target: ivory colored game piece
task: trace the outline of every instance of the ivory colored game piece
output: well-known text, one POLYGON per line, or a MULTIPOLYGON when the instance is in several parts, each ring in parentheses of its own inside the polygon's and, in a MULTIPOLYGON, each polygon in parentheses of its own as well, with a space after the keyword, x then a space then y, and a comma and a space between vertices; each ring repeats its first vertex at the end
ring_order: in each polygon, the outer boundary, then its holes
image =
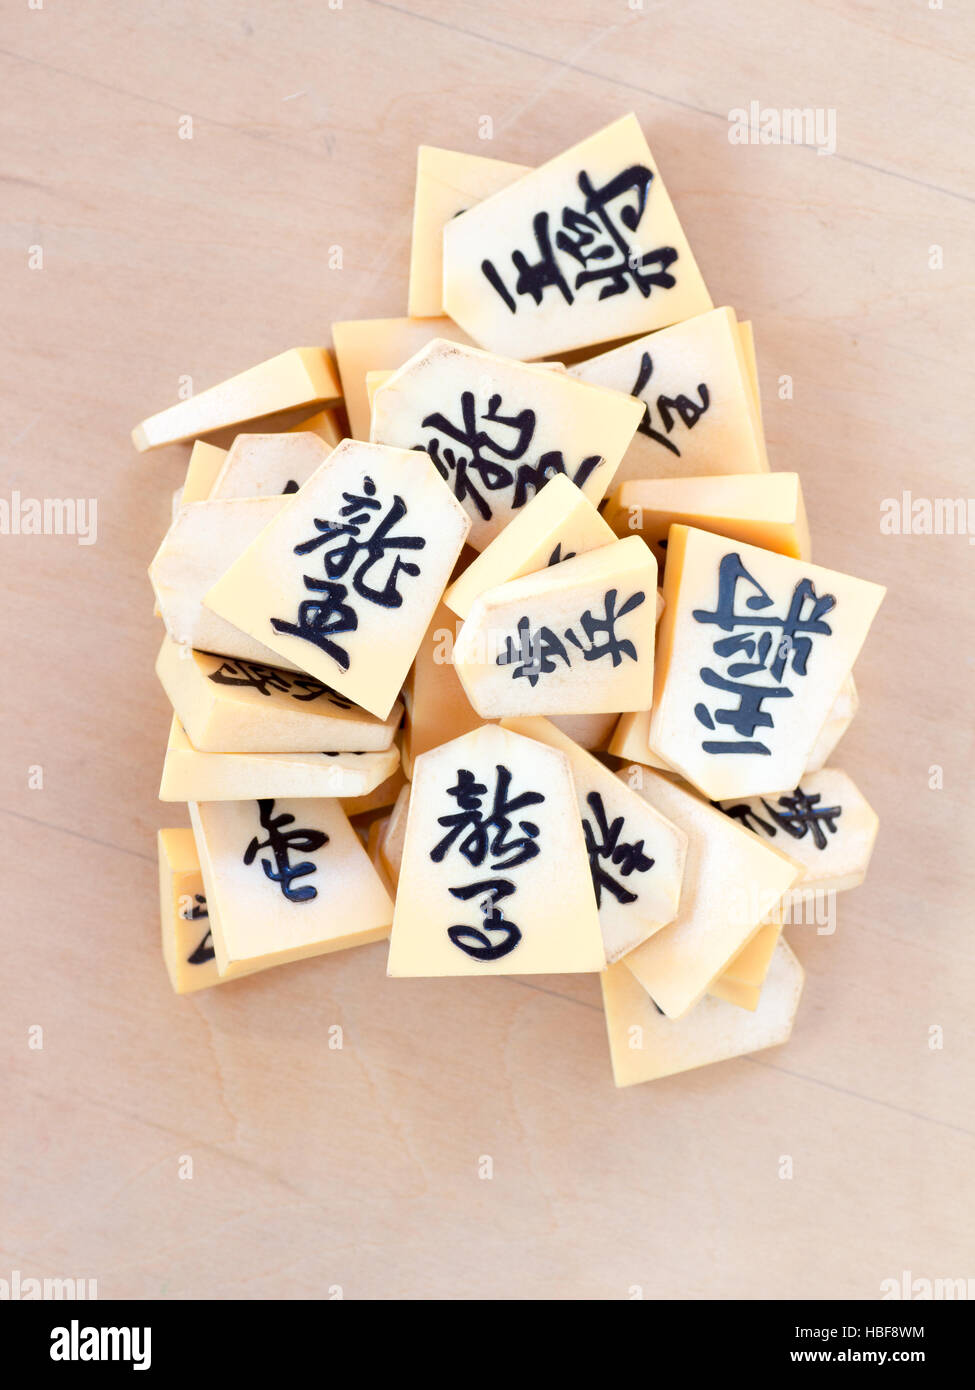
POLYGON ((803 775, 800 784, 789 793, 721 802, 722 809, 764 842, 774 839, 777 846, 802 865, 805 871, 792 896, 806 896, 816 892, 841 891, 858 886, 864 880, 878 830, 878 817, 847 774, 835 768, 827 768, 803 775))
POLYGON ((527 974, 602 970, 605 961, 597 909, 569 763, 565 754, 491 724, 416 759, 388 964, 390 976, 527 974))
POLYGON ((709 986, 708 996, 721 1000, 752 1012, 756 1010, 761 997, 761 986, 752 986, 721 976, 709 986))
POLYGON ((708 986, 708 994, 754 1012, 757 1007, 766 976, 782 931, 783 904, 778 904, 770 915, 770 920, 760 928, 745 947, 729 964, 724 972, 708 986))
POLYGON ((150 565, 149 574, 159 611, 170 637, 179 644, 242 659, 275 664, 293 669, 292 663, 275 655, 269 647, 204 607, 203 596, 226 569, 240 556, 288 501, 284 497, 193 502, 181 508, 150 565))
POLYGON ((403 690, 403 699, 406 710, 403 738, 403 763, 407 776, 411 776, 415 758, 478 727, 483 722, 470 703, 453 665, 453 651, 457 622, 456 616, 441 603, 435 612, 418 648, 403 690))
POLYGON ((158 799, 165 801, 200 801, 255 800, 268 797, 300 798, 305 797, 363 798, 388 779, 400 765, 399 750, 394 746, 379 752, 294 752, 282 753, 202 752, 193 747, 174 713, 158 799))
POLYGON ((779 1045, 789 1040, 804 982, 802 967, 786 943, 780 940, 758 1004, 753 1013, 717 998, 704 998, 690 1013, 676 1021, 659 1014, 653 1000, 623 962, 609 968, 602 977, 604 1004, 615 1083, 620 1087, 655 1079, 779 1045))
POLYGON ((338 410, 326 408, 303 419, 290 427, 287 433, 311 432, 317 434, 332 450, 347 436, 342 426, 338 410))
POLYGON ((318 434, 310 431, 272 434, 239 434, 235 439, 213 484, 210 495, 211 499, 231 497, 252 497, 287 494, 297 491, 328 456, 331 450, 318 434))
POLYGON ((603 497, 640 421, 641 404, 625 393, 587 385, 548 367, 511 361, 463 344, 436 339, 413 356, 376 391, 372 410, 371 441, 406 448, 425 448, 472 520, 469 544, 481 551, 554 474, 566 474, 594 504, 603 497))
POLYGON ((140 452, 203 435, 231 426, 306 405, 335 402, 341 398, 341 388, 328 349, 317 347, 291 349, 145 419, 132 432, 133 443, 140 452))
POLYGON ((279 515, 207 592, 206 607, 379 717, 386 720, 466 538, 471 523, 426 454, 344 440, 297 494, 285 500, 279 515))
POLYGON ((581 747, 590 751, 601 751, 606 749, 617 722, 617 716, 612 713, 557 715, 551 716, 551 723, 564 733, 581 747))
POLYGON ((207 500, 226 459, 228 451, 198 439, 192 447, 181 497, 181 506, 191 502, 207 500))
POLYGON ((563 752, 569 760, 585 840, 607 961, 614 962, 673 920, 678 909, 688 836, 621 781, 616 775, 547 720, 540 718, 518 718, 501 721, 503 727, 563 752))
POLYGON ((756 795, 797 785, 841 686, 852 667, 884 595, 883 586, 695 529, 677 525, 670 529, 664 587, 666 605, 658 633, 655 681, 649 739, 654 752, 712 800, 756 795))
POLYGON ((849 727, 859 708, 859 698, 853 674, 851 671, 843 684, 831 710, 818 736, 807 761, 806 773, 817 771, 826 766, 841 739, 849 727))
POLYGON ((237 966, 270 966, 380 940, 387 936, 392 918, 392 902, 339 802, 334 799, 264 799, 243 801, 189 803, 205 887, 217 964, 222 974, 237 966))
POLYGON ((406 779, 401 764, 382 782, 372 791, 364 795, 342 798, 342 805, 348 817, 359 816, 393 806, 406 783, 406 779))
POLYGON ((222 982, 216 965, 202 876, 192 830, 188 828, 160 829, 157 833, 162 942, 164 960, 173 990, 178 994, 187 994, 222 982))
POLYGON ((413 210, 413 222, 409 282, 408 311, 411 317, 432 317, 443 314, 443 229, 459 214, 510 185, 530 171, 531 167, 429 146, 419 146, 417 153, 417 169, 413 210))
POLYGON ((435 338, 469 342, 469 338, 450 318, 432 319, 393 318, 336 322, 332 324, 333 342, 352 438, 365 441, 370 437, 370 409, 366 385, 367 372, 383 370, 396 370, 422 347, 435 338))
POLYGON ((663 771, 671 771, 666 763, 655 754, 649 746, 649 735, 651 711, 649 709, 621 714, 609 742, 608 751, 614 756, 639 763, 663 771))
POLYGON ((629 537, 489 590, 474 601, 454 648, 455 667, 473 707, 484 718, 526 714, 598 713, 646 708, 653 680, 656 561, 639 537, 629 537))
POLYGON ((203 753, 280 753, 373 752, 390 748, 403 706, 397 702, 386 719, 377 718, 309 675, 240 659, 230 659, 178 645, 167 636, 157 657, 156 672, 193 747, 203 753))
POLYGON ((450 586, 444 596, 444 603, 462 618, 466 618, 475 599, 487 590, 612 542, 617 538, 587 496, 566 475, 556 475, 512 517, 508 523, 450 586))
POLYGON ((737 324, 739 336, 747 367, 749 382, 759 424, 761 428, 762 420, 761 394, 757 368, 757 362, 753 324, 749 321, 742 321, 737 324))
POLYGON ((635 479, 767 472, 769 467, 758 404, 757 390, 743 336, 732 309, 718 308, 638 339, 573 366, 570 373, 580 379, 634 394, 646 407, 640 426, 615 477, 617 486, 635 479))
POLYGON ((506 356, 530 359, 649 332, 711 309, 711 299, 636 118, 631 113, 449 222, 444 229, 444 309, 478 344, 506 356))
POLYGON ((617 535, 639 534, 652 549, 662 569, 666 561, 668 531, 672 524, 686 525, 806 561, 811 558, 811 541, 798 473, 779 472, 734 475, 634 480, 615 490, 602 514, 617 535))
POLYGON ((392 808, 378 845, 378 856, 383 869, 395 892, 398 882, 401 869, 412 786, 410 782, 406 782, 401 789, 392 808))
POLYGON ((618 772, 619 778, 688 835, 688 845, 678 914, 673 921, 622 959, 668 1017, 678 1018, 687 1013, 763 925, 764 919, 801 875, 801 866, 783 853, 755 839, 724 814, 666 776, 633 763, 618 772))

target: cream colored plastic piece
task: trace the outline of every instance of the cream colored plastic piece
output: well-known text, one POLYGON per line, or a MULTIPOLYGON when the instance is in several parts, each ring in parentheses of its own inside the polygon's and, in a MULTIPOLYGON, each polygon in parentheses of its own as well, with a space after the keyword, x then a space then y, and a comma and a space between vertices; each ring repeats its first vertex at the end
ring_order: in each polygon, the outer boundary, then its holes
POLYGON ((856 887, 864 880, 876 838, 879 822, 876 814, 847 774, 835 768, 826 768, 803 776, 798 787, 788 793, 721 802, 722 808, 765 844, 774 838, 775 844, 804 867, 805 873, 791 896, 802 898, 818 892, 837 892, 856 887))
POLYGON ((753 324, 749 321, 743 321, 738 323, 738 333, 748 372, 758 423, 762 425, 762 413, 760 387, 757 368, 757 362, 753 324))
POLYGON ((306 405, 335 402, 341 398, 341 389, 329 351, 320 347, 292 348, 144 420, 132 432, 133 443, 140 452, 203 435, 228 427, 306 405))
POLYGON ((400 765, 399 750, 394 746, 380 752, 284 753, 199 752, 190 742, 177 717, 173 716, 159 794, 160 801, 197 801, 254 800, 266 797, 364 797, 389 778, 400 765))
POLYGON ((617 535, 639 534, 650 546, 663 570, 667 554, 667 537, 672 523, 692 526, 725 537, 801 559, 811 559, 811 541, 798 473, 779 472, 736 475, 636 480, 624 483, 611 497, 602 515, 617 535))
POLYGON ((615 774, 544 718, 519 718, 502 720, 503 727, 565 753, 570 764, 596 898, 607 962, 614 962, 673 920, 678 910, 688 839, 686 834, 621 781, 615 774))
POLYGON ((193 747, 203 753, 275 753, 378 752, 391 747, 403 706, 397 702, 385 720, 378 719, 308 675, 260 664, 229 659, 179 645, 165 638, 155 664, 157 674, 193 747))
POLYGON ((387 719, 466 538, 470 522, 426 454, 346 440, 335 450, 298 493, 286 499, 278 516, 205 595, 207 607, 380 718, 387 719))
POLYGON ((762 994, 753 1013, 717 998, 704 998, 691 1012, 677 1022, 660 1015, 653 1001, 623 962, 609 968, 603 977, 603 997, 615 1082, 620 1087, 655 1079, 780 1045, 789 1039, 802 992, 804 975, 798 960, 785 942, 780 940, 762 994))
POLYGON ((337 447, 343 438, 347 437, 341 425, 338 412, 331 408, 326 408, 309 416, 290 427, 287 433, 311 432, 318 435, 330 449, 337 447))
POLYGON ((369 407, 371 413, 376 391, 395 374, 393 370, 371 370, 366 373, 366 389, 369 407))
POLYGON ((401 789, 393 806, 378 845, 378 853, 380 862, 388 880, 396 891, 402 864, 411 792, 411 785, 408 781, 401 789))
POLYGON ((760 988, 765 980, 782 928, 782 920, 785 903, 784 899, 771 910, 768 921, 763 924, 747 944, 729 963, 720 977, 723 980, 753 987, 760 988))
POLYGON ((416 759, 388 964, 389 976, 425 976, 563 973, 601 970, 605 962, 598 914, 567 755, 493 725, 487 725, 416 759))
POLYGON ((429 146, 420 146, 418 150, 409 281, 408 313, 413 317, 431 317, 443 314, 443 229, 459 214, 510 185, 530 171, 531 167, 429 146))
POLYGON ((721 976, 718 980, 714 981, 708 989, 708 996, 721 1000, 752 1012, 757 1009, 761 996, 761 986, 752 986, 721 976))
POLYGON ((641 418, 641 404, 625 393, 592 386, 544 366, 510 361, 469 346, 437 339, 420 350, 375 392, 370 435, 372 441, 404 448, 424 447, 472 520, 469 544, 481 551, 555 473, 566 473, 593 504, 603 498, 641 418))
POLYGON ((566 475, 556 475, 521 509, 451 585, 444 595, 444 603, 462 618, 466 618, 475 599, 487 590, 612 542, 617 538, 593 504, 566 475))
POLYGON ((223 466, 227 456, 228 451, 198 439, 192 447, 181 497, 181 505, 209 499, 214 484, 223 466))
POLYGON ((617 716, 613 713, 558 715, 552 716, 550 722, 581 747, 590 751, 602 751, 607 749, 610 738, 617 723, 617 716))
POLYGON ((448 223, 444 230, 444 309, 478 344, 505 356, 532 359, 652 331, 708 310, 713 304, 635 115, 617 121, 448 223))
POLYGON ((297 491, 328 456, 331 448, 312 430, 272 434, 237 434, 209 494, 212 499, 232 497, 250 497, 280 495, 297 491))
POLYGON ((655 682, 649 740, 652 751, 712 800, 752 796, 797 785, 828 714, 859 652, 886 590, 882 586, 693 528, 676 525, 670 528, 664 584, 666 607, 658 630, 655 682))
POLYGON ((189 803, 205 887, 217 964, 221 974, 239 967, 266 967, 380 940, 388 935, 392 914, 392 902, 338 800, 318 798, 189 803))
POLYGON ((577 378, 637 395, 646 408, 643 421, 615 477, 616 486, 637 479, 767 472, 769 467, 754 383, 734 311, 721 307, 574 365, 569 371, 577 378))
POLYGON ((650 709, 620 714, 609 743, 608 751, 614 756, 639 763, 662 771, 673 771, 650 748, 648 743, 651 714, 650 709))
POLYGON ((233 657, 295 669, 291 662, 277 657, 271 649, 203 606, 203 597, 220 575, 233 563, 283 507, 287 499, 279 497, 194 502, 182 507, 162 542, 148 570, 159 611, 170 637, 180 644, 233 657))
POLYGON ((847 677, 819 734, 807 761, 806 772, 809 773, 821 770, 829 761, 839 742, 848 729, 859 708, 859 699, 852 671, 847 677))
POLYGON ((675 920, 624 957, 624 962, 668 1017, 677 1018, 687 1013, 762 926, 769 913, 801 875, 801 867, 783 853, 755 839, 718 810, 658 772, 632 764, 617 773, 622 781, 688 835, 688 845, 679 911, 675 920))
POLYGON ((435 319, 392 318, 336 322, 332 324, 333 345, 341 379, 345 406, 353 439, 369 440, 370 412, 366 383, 367 372, 383 370, 395 370, 435 337, 468 343, 470 339, 450 318, 435 319))
POLYGON ((455 667, 472 705, 483 718, 536 714, 608 713, 646 707, 653 680, 656 564, 651 552, 638 537, 630 537, 491 589, 475 600, 454 647, 455 667))
POLYGON ((188 828, 159 829, 157 836, 163 958, 174 993, 183 995, 223 983, 231 976, 221 977, 216 964, 206 897, 193 831, 188 828))
POLYGON ((342 806, 349 818, 374 812, 394 805, 403 788, 407 785, 401 764, 381 783, 370 793, 356 797, 342 798, 342 806))
POLYGON ((406 712, 403 740, 403 761, 407 776, 411 776, 415 758, 478 727, 483 722, 470 703, 453 665, 453 648, 457 620, 453 614, 440 603, 420 643, 404 689, 406 712))
POLYGON ((382 842, 388 826, 389 816, 377 818, 370 823, 366 835, 366 852, 391 900, 395 894, 395 886, 389 878, 381 858, 380 851, 382 842))

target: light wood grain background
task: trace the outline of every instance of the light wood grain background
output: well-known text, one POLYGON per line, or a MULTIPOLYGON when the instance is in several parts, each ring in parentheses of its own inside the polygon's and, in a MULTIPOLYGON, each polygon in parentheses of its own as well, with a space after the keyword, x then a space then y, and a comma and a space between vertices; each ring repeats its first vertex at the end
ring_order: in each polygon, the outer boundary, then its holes
POLYGON ((621 1299, 631 1296, 877 1297, 885 1277, 975 1277, 971 1214, 973 1168, 972 551, 965 537, 881 535, 880 501, 887 496, 968 496, 972 486, 973 13, 958 0, 802 0, 626 4, 627 0, 265 2, 24 4, 5 6, 0 43, 2 130, 2 495, 98 497, 98 543, 84 548, 69 537, 0 537, 3 652, 0 1274, 96 1277, 101 1297, 349 1297, 621 1299), (856 671, 864 706, 837 759, 881 813, 881 835, 868 884, 841 899, 837 934, 790 931, 809 977, 797 1028, 788 1047, 620 1093, 613 1088, 595 977, 387 982, 381 945, 181 999, 171 994, 158 949, 154 829, 186 818, 155 800, 169 713, 151 668, 160 635, 145 574, 186 462, 185 448, 136 457, 127 432, 143 416, 172 402, 183 373, 201 388, 291 345, 328 342, 331 320, 404 313, 415 147, 422 141, 534 165, 632 108, 641 119, 715 298, 754 320, 772 467, 802 471, 819 561, 888 584, 890 593, 856 671), (764 106, 835 108, 838 150, 730 145, 727 112, 754 99, 764 106), (343 246, 344 269, 326 269, 330 246, 343 246), (344 1028, 345 1049, 328 1050, 328 1028, 344 1028), (43 766, 43 790, 27 789, 29 766, 43 766), (494 1180, 478 1179, 479 1156, 493 1156, 494 1180), (44 1050, 27 1048, 31 1025, 44 1027, 44 1050), (794 400, 778 399, 780 376, 793 377, 794 400), (193 140, 177 138, 181 116, 193 116, 193 140), (44 269, 28 270, 28 247, 39 245, 44 269), (181 1155, 193 1157, 193 1180, 178 1179, 181 1155))

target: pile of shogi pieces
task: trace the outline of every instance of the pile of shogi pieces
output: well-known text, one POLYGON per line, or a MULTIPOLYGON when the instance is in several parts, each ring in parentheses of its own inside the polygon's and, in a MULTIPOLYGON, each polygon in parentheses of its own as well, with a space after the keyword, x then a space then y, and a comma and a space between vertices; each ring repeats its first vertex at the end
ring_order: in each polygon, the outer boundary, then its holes
POLYGON ((426 147, 419 149, 407 318, 333 323, 331 348, 293 348, 146 420, 132 434, 140 451, 195 440, 150 577, 166 632, 156 670, 174 709, 160 799, 187 803, 192 828, 159 832, 163 949, 173 988, 186 993, 299 959, 388 938, 391 977, 600 972, 615 1078, 622 1086, 782 1043, 790 1034, 804 975, 781 930, 787 920, 821 931, 832 920, 834 894, 863 880, 878 820, 848 775, 827 763, 858 707, 852 668, 885 590, 813 563, 799 477, 768 469, 751 326, 712 301, 635 117, 627 116, 537 169, 426 147), (204 441, 221 430, 229 449, 204 441))

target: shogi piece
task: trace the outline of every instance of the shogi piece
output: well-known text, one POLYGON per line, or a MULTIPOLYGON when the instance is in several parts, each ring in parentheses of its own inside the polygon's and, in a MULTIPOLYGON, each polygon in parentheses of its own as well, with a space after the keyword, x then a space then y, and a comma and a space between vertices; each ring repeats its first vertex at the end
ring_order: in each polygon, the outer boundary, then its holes
POLYGON ((613 531, 583 492, 566 475, 556 475, 511 518, 509 522, 451 585, 443 596, 445 604, 462 618, 466 618, 475 599, 487 590, 612 542, 616 539, 613 531))
POLYGON ((383 721, 307 674, 240 659, 231 659, 181 646, 166 637, 156 662, 156 672, 193 747, 203 752, 374 752, 390 748, 403 707, 397 702, 383 721))
POLYGON ((279 515, 205 595, 209 609, 383 720, 387 719, 469 531, 469 520, 426 454, 345 440, 297 494, 285 499, 279 515))
POLYGON ((173 990, 178 994, 187 994, 253 973, 264 966, 238 967, 221 976, 216 963, 207 899, 193 831, 189 828, 160 829, 157 834, 163 957, 173 990))
POLYGON ((804 867, 805 872, 793 891, 793 896, 807 896, 816 892, 838 892, 858 886, 865 878, 879 826, 878 817, 849 776, 837 768, 827 768, 803 775, 799 785, 789 792, 721 802, 722 809, 765 844, 771 841, 804 867))
POLYGON ((686 525, 807 561, 811 556, 811 543, 800 481, 797 473, 780 472, 641 480, 626 482, 614 492, 603 514, 617 535, 639 534, 650 546, 663 570, 667 556, 667 540, 671 524, 686 525))
POLYGON ((367 374, 372 371, 395 371, 421 348, 435 338, 469 342, 467 335, 449 317, 416 319, 407 318, 357 320, 332 323, 333 343, 352 437, 357 440, 368 441, 370 430, 370 411, 366 383, 367 374))
POLYGON ((392 446, 425 449, 471 518, 470 544, 480 552, 555 474, 566 475, 594 504, 603 497, 640 421, 641 404, 625 393, 589 385, 548 367, 511 361, 463 344, 436 339, 413 356, 376 391, 372 409, 371 440, 392 446))
POLYGON ((806 772, 818 771, 826 766, 841 739, 848 729, 859 708, 859 698, 852 671, 846 678, 813 747, 807 762, 806 772))
POLYGON ((615 962, 674 919, 678 909, 688 836, 625 784, 606 767, 544 718, 522 718, 502 721, 504 727, 564 752, 570 763, 598 909, 607 962, 615 962))
POLYGON ((531 170, 526 166, 429 146, 420 146, 418 150, 409 281, 408 313, 415 318, 439 316, 443 313, 443 229, 460 213, 507 187, 531 170))
POLYGON ((181 506, 191 502, 207 500, 226 459, 228 451, 198 439, 193 445, 181 494, 181 506))
POLYGON ((214 432, 221 429, 306 405, 337 402, 341 396, 341 387, 330 355, 325 348, 305 347, 291 349, 217 385, 180 402, 144 420, 132 432, 133 443, 140 452, 214 432))
POLYGON ((175 714, 172 721, 159 796, 161 801, 211 801, 259 799, 269 797, 299 798, 304 797, 362 797, 372 792, 400 767, 399 751, 394 745, 381 752, 290 752, 286 753, 250 752, 202 752, 194 748, 175 714))
POLYGON ((824 723, 857 656, 884 595, 883 586, 692 528, 676 525, 670 529, 664 587, 666 606, 659 628, 649 741, 654 753, 712 800, 752 796, 797 785, 824 723))
POLYGON ((774 908, 767 923, 763 924, 750 941, 732 960, 721 975, 708 986, 708 994, 753 1011, 756 1007, 782 931, 783 905, 774 908))
POLYGON ((298 423, 289 427, 288 433, 309 432, 315 433, 325 442, 329 449, 335 448, 347 434, 341 420, 340 412, 333 408, 326 408, 301 419, 298 423))
POLYGON ((179 509, 150 566, 149 576, 161 617, 169 635, 176 643, 231 657, 294 668, 291 662, 275 655, 270 648, 205 607, 202 599, 217 579, 241 555, 285 505, 285 497, 195 501, 179 509))
POLYGON ((410 776, 417 757, 478 727, 483 722, 471 705, 454 667, 452 656, 458 619, 440 603, 420 644, 403 690, 406 713, 403 736, 403 760, 406 773, 410 776))
POLYGON ((474 601, 454 648, 455 666, 473 707, 484 718, 526 714, 556 715, 646 709, 652 687, 657 566, 651 552, 638 537, 630 537, 489 590, 474 601))
POLYGON ((675 1021, 659 1013, 649 995, 622 962, 609 968, 603 976, 603 997, 615 1083, 620 1087, 651 1080, 783 1044, 790 1038, 805 977, 798 961, 784 940, 779 942, 758 1004, 753 1013, 718 998, 704 998, 687 1016, 675 1021))
POLYGON ((582 380, 629 392, 645 405, 645 414, 615 478, 617 486, 634 479, 767 472, 769 467, 760 415, 750 333, 743 334, 731 308, 718 308, 576 364, 569 371, 582 380))
POLYGON ((619 771, 619 778, 688 836, 688 844, 679 909, 674 920, 622 959, 668 1017, 677 1019, 687 1013, 763 925, 770 912, 802 874, 801 866, 782 852, 756 840, 724 814, 666 776, 635 764, 619 771))
POLYGON ((205 887, 217 964, 221 974, 239 967, 271 966, 386 938, 392 919, 392 902, 340 804, 336 799, 266 799, 189 804, 205 887))
POLYGON ((600 971, 605 963, 597 909, 569 763, 564 753, 496 726, 488 725, 416 759, 388 963, 390 976, 484 975, 600 971))
POLYGON ((393 806, 379 841, 378 848, 378 857, 387 878, 395 892, 401 870, 412 787, 411 783, 406 783, 402 788, 393 806))
POLYGON ((271 496, 296 492, 326 459, 331 450, 322 438, 312 431, 303 431, 272 434, 238 434, 231 446, 211 489, 210 498, 271 496))
POLYGON ((451 221, 444 229, 444 309, 478 343, 493 352, 527 360, 646 333, 711 309, 712 302, 635 115, 622 118, 451 221))

